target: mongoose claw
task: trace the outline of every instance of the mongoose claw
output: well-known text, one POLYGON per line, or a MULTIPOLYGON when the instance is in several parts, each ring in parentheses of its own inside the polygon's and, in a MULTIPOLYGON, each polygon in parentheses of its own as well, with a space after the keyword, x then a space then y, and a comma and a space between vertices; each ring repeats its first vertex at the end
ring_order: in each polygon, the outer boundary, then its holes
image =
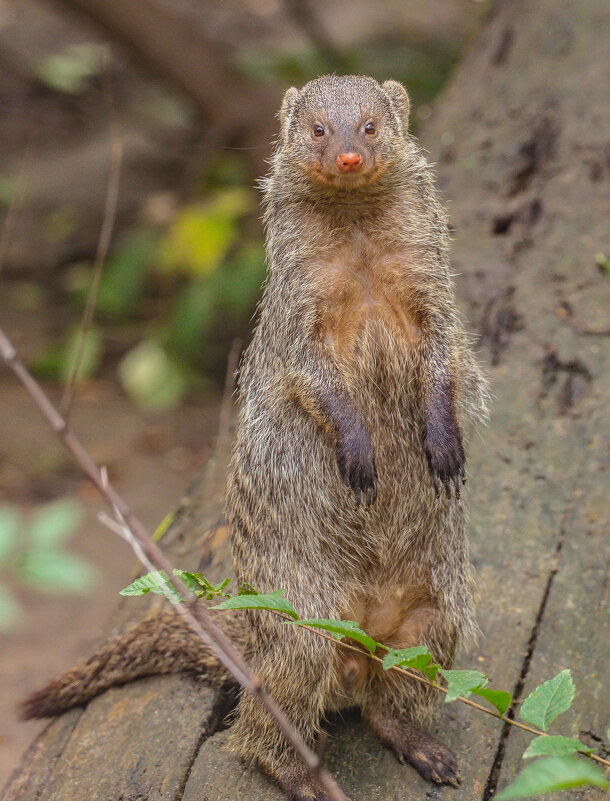
POLYGON ((461 782, 457 761, 451 749, 431 736, 430 740, 420 744, 418 748, 410 749, 403 755, 404 759, 412 765, 425 780, 441 784, 448 784, 457 788, 461 782))
POLYGON ((361 504, 363 498, 367 509, 377 499, 377 476, 373 446, 366 431, 356 430, 342 439, 338 445, 337 458, 340 473, 343 481, 353 490, 357 507, 361 504))
POLYGON ((450 498, 452 485, 456 499, 461 496, 461 486, 466 482, 465 471, 465 455, 459 429, 456 424, 455 431, 440 436, 427 428, 424 437, 424 449, 437 498, 440 494, 442 484, 448 498, 450 498))
POLYGON ((410 764, 428 781, 456 786, 460 783, 459 771, 456 757, 450 748, 430 734, 405 721, 386 716, 381 711, 369 709, 368 721, 383 743, 390 747, 399 760, 410 764))

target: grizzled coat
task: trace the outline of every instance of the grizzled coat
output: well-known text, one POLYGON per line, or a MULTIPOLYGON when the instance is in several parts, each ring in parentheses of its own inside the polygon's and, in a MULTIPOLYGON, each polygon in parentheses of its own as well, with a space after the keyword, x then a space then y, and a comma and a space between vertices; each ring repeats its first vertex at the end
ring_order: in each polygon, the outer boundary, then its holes
MULTIPOLYGON (((340 617, 357 620, 373 637, 397 648, 426 642, 445 665, 451 662, 458 639, 473 630, 469 565, 458 482, 463 464, 460 425, 480 420, 486 411, 486 388, 457 314, 448 263, 446 219, 433 188, 429 167, 407 129, 408 101, 403 88, 391 81, 380 87, 372 78, 330 76, 287 93, 281 112, 281 133, 268 178, 264 182, 269 273, 257 327, 241 367, 240 392, 242 409, 230 476, 228 504, 236 577, 266 592, 281 587, 302 617, 340 617), (376 120, 376 136, 364 158, 365 175, 345 185, 324 178, 338 148, 353 147, 352 133, 367 117, 376 120), (316 120, 333 133, 328 155, 308 135, 316 120), (434 482, 439 480, 448 491, 436 496, 434 482)), ((338 649, 269 616, 251 614, 251 658, 272 693, 310 738, 326 710, 356 702, 372 712, 381 705, 393 714, 420 721, 426 718, 429 698, 417 686, 364 667, 347 681, 338 649)), ((286 753, 279 734, 257 703, 244 696, 233 740, 244 754, 255 756, 273 772, 286 753)))

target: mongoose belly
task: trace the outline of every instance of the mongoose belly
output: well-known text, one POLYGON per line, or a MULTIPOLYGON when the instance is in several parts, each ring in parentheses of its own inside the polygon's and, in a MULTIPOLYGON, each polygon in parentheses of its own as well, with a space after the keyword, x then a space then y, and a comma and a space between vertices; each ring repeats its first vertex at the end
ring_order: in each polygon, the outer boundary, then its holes
MULTIPOLYGON (((357 621, 364 630, 377 641, 396 649, 412 647, 426 642, 431 628, 441 617, 440 609, 428 586, 411 581, 406 580, 394 584, 370 589, 367 593, 361 591, 356 593, 342 611, 342 618, 357 621)), ((351 651, 343 651, 337 669, 339 680, 353 692, 363 688, 372 668, 372 661, 364 654, 360 655, 351 651)))
POLYGON ((348 243, 343 239, 338 255, 330 253, 312 267, 311 274, 317 285, 321 300, 319 310, 321 335, 327 346, 343 370, 349 371, 350 365, 361 356, 362 344, 368 339, 378 340, 384 330, 389 337, 392 350, 412 347, 418 343, 421 333, 419 318, 415 306, 409 273, 405 266, 412 258, 407 254, 381 254, 363 234, 353 232, 348 243))

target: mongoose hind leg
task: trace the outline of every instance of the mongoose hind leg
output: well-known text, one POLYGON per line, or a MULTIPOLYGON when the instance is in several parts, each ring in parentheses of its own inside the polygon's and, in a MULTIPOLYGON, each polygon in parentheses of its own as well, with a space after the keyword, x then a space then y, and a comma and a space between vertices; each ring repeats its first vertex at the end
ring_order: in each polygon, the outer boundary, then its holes
POLYGON ((281 770, 276 772, 274 777, 288 798, 292 801, 329 801, 329 797, 326 793, 317 783, 312 780, 311 775, 307 769, 306 769, 295 756, 293 764, 281 770))
POLYGON ((449 784, 456 787, 460 784, 459 772, 456 758, 452 750, 436 738, 403 719, 396 717, 372 705, 363 711, 366 721, 382 742, 392 750, 400 761, 405 761, 412 765, 424 779, 441 784, 449 784))
MULTIPOLYGON (((329 699, 337 690, 338 679, 336 674, 337 648, 331 643, 314 637, 307 632, 284 624, 280 619, 258 617, 254 625, 251 664, 254 672, 262 678, 265 688, 287 715, 310 747, 315 748, 323 716, 329 704, 329 699)), ((286 794, 294 801, 326 801, 327 796, 311 779, 269 714, 256 698, 248 694, 242 694, 238 707, 236 720, 231 733, 232 745, 245 760, 257 762, 261 769, 278 782, 286 794)))

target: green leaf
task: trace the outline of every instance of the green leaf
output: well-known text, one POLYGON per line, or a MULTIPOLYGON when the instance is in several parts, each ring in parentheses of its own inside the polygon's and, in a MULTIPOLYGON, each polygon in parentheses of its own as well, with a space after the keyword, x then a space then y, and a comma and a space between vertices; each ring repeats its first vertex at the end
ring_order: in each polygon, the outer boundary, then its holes
POLYGON ((580 752, 589 754, 593 753, 594 749, 587 746, 575 739, 559 735, 551 735, 547 736, 539 736, 533 739, 524 753, 522 758, 527 758, 545 755, 558 756, 565 756, 580 752))
MULTIPOLYGON (((410 648, 398 650, 391 649, 387 649, 387 653, 383 659, 383 669, 388 670, 395 666, 404 667, 413 667, 413 662, 418 658, 424 656, 429 657, 424 666, 426 666, 432 661, 432 656, 429 652, 426 646, 415 646, 410 648)), ((378 646, 385 647, 381 644, 377 643, 378 646)))
MULTIPOLYGON (((433 683, 441 666, 432 661, 432 656, 424 646, 415 646, 415 647, 398 651, 390 649, 383 661, 383 665, 385 669, 389 669, 394 666, 395 659, 399 659, 395 666, 402 667, 409 667, 417 670, 422 673, 433 683), (406 658, 399 658, 400 654, 405 654, 406 658), (419 654, 414 653, 416 650, 420 650, 419 654), (413 656, 408 655, 413 652, 413 656)), ((387 646, 380 646, 385 648, 387 646)))
POLYGON ((216 332, 218 325, 218 309, 219 305, 215 286, 206 275, 205 277, 192 281, 176 292, 169 321, 166 345, 171 353, 175 353, 182 358, 187 358, 191 361, 195 361, 212 332, 216 332))
POLYGON ((610 259, 605 253, 600 251, 595 254, 595 261, 599 268, 605 275, 610 276, 610 259))
POLYGON ((610 785, 599 769, 594 766, 591 761, 574 757, 557 757, 540 759, 529 765, 520 773, 512 784, 500 792, 497 796, 497 801, 509 801, 509 799, 519 799, 586 785, 606 788, 610 785))
POLYGON ((23 555, 18 566, 18 571, 27 582, 38 589, 51 592, 70 593, 83 593, 89 591, 97 578, 97 571, 88 563, 76 555, 62 551, 43 548, 32 548, 23 555))
POLYGON ((126 391, 141 407, 154 411, 162 411, 174 407, 186 392, 188 384, 187 376, 180 366, 170 358, 160 344, 151 339, 144 341, 127 353, 120 362, 118 371, 121 382, 126 391))
POLYGON ((196 573, 175 569, 174 574, 180 577, 192 592, 197 594, 200 597, 204 596, 209 600, 218 595, 228 597, 232 597, 221 591, 230 583, 230 578, 227 578, 222 582, 216 585, 212 585, 203 573, 196 573))
POLYGON ((0 507, 0 564, 4 561, 14 548, 17 542, 21 522, 19 513, 15 507, 6 505, 0 507))
POLYGON ((16 601, 11 593, 0 584, 0 632, 7 632, 13 628, 20 615, 20 609, 16 601))
POLYGON ((519 712, 520 718, 546 731, 553 720, 560 714, 570 708, 574 697, 575 689, 570 670, 565 669, 551 679, 538 686, 522 703, 519 712))
POLYGON ((349 620, 319 619, 307 619, 295 621, 295 625, 308 626, 325 630, 336 636, 338 640, 348 637, 362 644, 369 650, 371 654, 375 652, 376 648, 376 642, 361 629, 357 622, 349 620))
POLYGON ((425 675, 430 681, 430 682, 434 683, 437 674, 440 669, 440 665, 436 663, 432 662, 431 664, 424 666, 419 666, 414 662, 413 667, 417 669, 425 675))
POLYGON ((180 270, 193 276, 208 275, 216 270, 240 233, 238 219, 251 209, 253 204, 253 196, 249 190, 239 187, 220 191, 208 201, 183 207, 177 214, 159 248, 159 267, 168 272, 180 270))
POLYGON ((239 585, 238 595, 259 595, 260 593, 251 585, 247 583, 243 583, 239 585))
POLYGON ((260 609, 277 611, 285 613, 295 620, 299 620, 296 612, 289 602, 283 596, 286 590, 279 590, 269 594, 243 595, 234 596, 219 604, 210 608, 215 610, 238 609, 260 609))
POLYGON ((30 526, 32 544, 35 548, 52 549, 69 539, 75 532, 82 518, 82 506, 77 502, 70 499, 62 499, 44 506, 36 512, 32 519, 30 526))
POLYGON ((478 687, 471 690, 472 693, 482 697, 495 707, 500 715, 504 715, 512 702, 512 695, 506 691, 496 690, 485 687, 478 687))
POLYGON ((194 593, 200 593, 202 588, 200 583, 194 574, 190 572, 174 568, 173 570, 173 574, 180 578, 190 591, 194 593))
POLYGON ((474 670, 448 670, 440 669, 441 675, 447 680, 448 686, 448 692, 445 697, 445 702, 450 702, 457 699, 458 696, 467 697, 472 690, 484 686, 488 680, 486 676, 478 671, 474 670))
POLYGON ((170 582, 167 574, 163 571, 153 571, 153 572, 145 574, 137 579, 119 592, 123 596, 139 596, 147 594, 151 592, 162 595, 175 604, 179 603, 183 600, 181 595, 177 591, 170 582))

